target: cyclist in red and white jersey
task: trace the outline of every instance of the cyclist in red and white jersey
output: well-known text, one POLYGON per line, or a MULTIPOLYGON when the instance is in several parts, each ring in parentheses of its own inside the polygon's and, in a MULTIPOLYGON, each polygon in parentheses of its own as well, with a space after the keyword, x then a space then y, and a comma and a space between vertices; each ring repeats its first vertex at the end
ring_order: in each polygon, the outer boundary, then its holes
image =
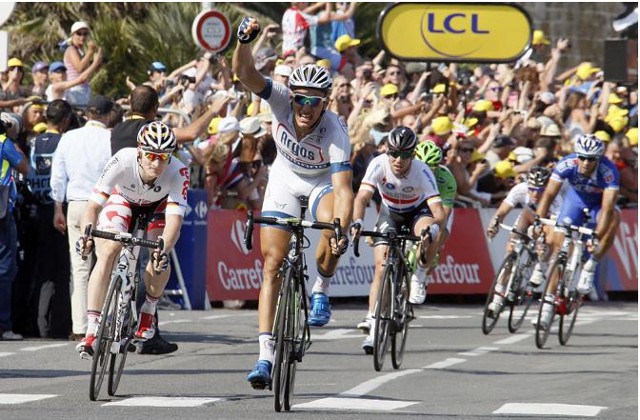
MULTIPOLYGON (((358 235, 362 227, 365 210, 375 191, 379 191, 382 198, 382 203, 375 230, 384 233, 393 228, 399 233, 402 226, 409 227, 414 235, 419 236, 426 227, 430 226, 430 235, 425 235, 420 245, 425 256, 424 260, 418 258, 416 269, 411 278, 409 302, 413 304, 422 304, 426 297, 426 281, 428 264, 437 252, 437 246, 430 246, 432 241, 438 244, 445 229, 446 215, 434 175, 428 165, 414 157, 417 140, 415 133, 408 127, 398 126, 389 134, 387 152, 374 158, 369 164, 354 203, 354 221, 350 228, 352 235, 358 235)), ((387 240, 380 238, 374 238, 374 253, 375 267, 374 276, 369 295, 369 313, 367 317, 370 332, 361 346, 367 354, 372 354, 374 331, 372 318, 381 281, 388 247, 387 240)))
MULTIPOLYGON (((183 163, 172 155, 176 147, 176 139, 170 127, 160 122, 152 122, 143 126, 137 136, 138 148, 125 148, 116 153, 106 165, 87 204, 81 222, 82 231, 90 224, 101 230, 120 232, 132 232, 137 215, 144 213, 148 214, 147 238, 155 241, 161 235, 164 241, 164 248, 152 252, 144 277, 147 292, 145 301, 141 308, 139 321, 135 337, 142 341, 152 338, 155 332, 154 315, 157 303, 169 278, 169 254, 177 242, 186 208, 187 192, 189 185, 189 170, 183 163)), ((97 260, 91 274, 88 289, 88 329, 85 337, 75 348, 84 359, 92 354, 101 311, 107 290, 113 262, 123 246, 119 243, 102 239, 95 239, 97 260)), ((94 239, 81 237, 76 244, 76 252, 82 255, 88 254, 94 245, 94 239)))
MULTIPOLYGON (((347 250, 346 230, 352 215, 353 193, 351 186, 350 143, 345 124, 332 112, 327 109, 332 80, 328 70, 315 65, 306 65, 296 68, 289 79, 289 87, 264 77, 255 69, 249 43, 257 37, 260 27, 255 18, 245 17, 238 29, 238 43, 233 56, 233 71, 248 89, 268 102, 273 114, 272 130, 277 150, 277 156, 271 168, 262 209, 262 216, 298 217, 300 213, 299 196, 308 196, 311 216, 316 221, 331 222, 335 217, 340 219, 344 234, 339 238, 325 230, 317 247, 316 257, 318 273, 312 292, 309 325, 323 327, 330 319, 331 314, 327 292, 341 255, 347 250)), ((265 263, 258 312, 260 360, 246 378, 256 390, 269 386, 274 355, 273 348, 272 330, 280 282, 277 274, 287 252, 291 233, 288 229, 266 226, 261 229, 261 247, 265 263)))

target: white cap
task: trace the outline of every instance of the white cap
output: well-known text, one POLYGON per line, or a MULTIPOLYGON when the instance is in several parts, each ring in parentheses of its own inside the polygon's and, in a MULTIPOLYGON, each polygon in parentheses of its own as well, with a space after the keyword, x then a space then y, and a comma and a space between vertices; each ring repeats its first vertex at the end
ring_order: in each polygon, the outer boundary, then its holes
POLYGON ((277 65, 274 70, 274 74, 286 77, 290 77, 293 71, 292 67, 291 66, 280 64, 282 65, 277 65))
POLYGON ((71 28, 71 32, 72 34, 82 29, 86 29, 88 30, 90 29, 87 23, 83 21, 78 21, 74 23, 71 28))
POLYGON ((240 126, 238 121, 237 118, 233 117, 224 117, 218 124, 218 134, 235 131, 239 131, 240 130, 240 126))
POLYGON ((517 147, 511 152, 515 155, 516 161, 520 164, 525 163, 533 159, 534 158, 534 154, 532 150, 532 149, 525 147, 517 147))
POLYGON ((240 123, 240 130, 242 134, 246 135, 250 135, 254 137, 258 137, 262 136, 266 134, 266 130, 262 126, 259 117, 248 117, 243 119, 240 123))

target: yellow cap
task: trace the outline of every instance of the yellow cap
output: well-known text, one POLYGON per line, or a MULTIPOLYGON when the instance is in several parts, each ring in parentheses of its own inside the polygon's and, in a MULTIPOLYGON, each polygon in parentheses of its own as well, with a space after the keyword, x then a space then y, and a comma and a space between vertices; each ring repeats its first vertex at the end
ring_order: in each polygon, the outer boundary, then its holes
POLYGON ((610 135, 605 131, 601 130, 594 132, 594 136, 604 142, 609 142, 611 139, 610 135))
POLYGON ((589 78, 592 74, 596 73, 602 69, 595 67, 589 62, 587 62, 582 64, 576 69, 576 74, 581 80, 585 80, 589 78))
POLYGON ((471 159, 471 163, 479 161, 485 158, 485 156, 482 152, 481 154, 477 149, 474 149, 472 153, 471 159))
POLYGON ((533 34, 532 45, 541 45, 539 44, 549 45, 550 41, 549 40, 545 38, 545 33, 541 30, 534 30, 533 34))
POLYGON ((638 129, 634 127, 633 127, 629 129, 625 135, 625 136, 629 141, 629 145, 632 146, 637 146, 638 144, 638 129))
POLYGON ((392 94, 397 94, 399 91, 397 86, 391 83, 388 83, 383 86, 380 91, 380 95, 384 97, 385 96, 394 95, 392 94))
POLYGON ((44 133, 47 129, 47 125, 45 122, 41 122, 37 124, 31 129, 35 132, 39 134, 44 133))
POLYGON ((452 122, 450 118, 446 116, 442 116, 436 118, 432 120, 431 126, 434 133, 439 136, 449 134, 453 128, 452 122))
POLYGON ((223 119, 220 117, 213 117, 208 126, 208 130, 207 131, 209 135, 213 135, 218 133, 218 126, 219 122, 223 119))
POLYGON ((23 67, 23 62, 19 59, 14 57, 8 60, 7 65, 8 68, 15 67, 23 67))
POLYGON ((446 86, 444 83, 440 83, 436 85, 435 85, 432 91, 433 93, 440 94, 444 94, 446 90, 446 86))
POLYGON ((606 121, 609 125, 614 131, 616 133, 618 133, 622 132, 627 125, 629 121, 629 118, 625 116, 619 116, 621 117, 616 117, 606 121))
POLYGON ((501 178, 514 178, 518 175, 514 168, 508 160, 502 160, 497 163, 494 168, 494 172, 496 177, 501 178))
POLYGON ((327 69, 330 69, 331 67, 331 61, 328 59, 321 59, 316 62, 317 67, 318 66, 323 67, 327 69))
POLYGON ((477 118, 467 118, 464 123, 466 127, 470 129, 476 125, 479 121, 477 118))
POLYGON ((622 99, 615 93, 610 93, 608 97, 608 103, 611 104, 620 104, 622 103, 622 99))
POLYGON ((474 111, 490 111, 494 109, 493 104, 491 101, 487 100, 478 100, 474 105, 472 109, 474 111))
POLYGON ((618 106, 614 104, 609 107, 605 120, 610 119, 622 117, 628 115, 629 111, 628 109, 619 107, 618 106))
POLYGON ((356 46, 360 44, 362 40, 358 39, 353 39, 348 35, 347 34, 340 36, 335 42, 335 46, 336 50, 340 53, 344 52, 346 49, 352 46, 356 46))

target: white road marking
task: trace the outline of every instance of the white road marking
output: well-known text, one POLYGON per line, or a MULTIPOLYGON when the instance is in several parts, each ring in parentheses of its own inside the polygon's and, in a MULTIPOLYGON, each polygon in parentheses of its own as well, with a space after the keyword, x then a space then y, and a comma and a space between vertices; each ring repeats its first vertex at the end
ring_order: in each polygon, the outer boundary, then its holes
POLYGON ((335 409, 352 410, 375 411, 391 411, 417 404, 420 402, 408 401, 383 400, 360 398, 334 398, 330 397, 317 400, 311 402, 294 405, 292 408, 297 409, 335 409))
POLYGON ((148 407, 196 407, 223 400, 220 398, 202 398, 180 397, 133 397, 118 401, 103 404, 102 406, 125 406, 148 407))
POLYGON ((202 317, 199 319, 207 320, 218 319, 222 319, 230 317, 232 315, 211 315, 213 316, 208 316, 202 317))
POLYGON ((177 319, 175 320, 162 321, 157 324, 161 326, 163 325, 181 323, 188 323, 193 322, 192 320, 182 319, 177 319))
POLYGON ((504 405, 499 409, 493 412, 492 414, 504 414, 527 415, 558 416, 585 416, 594 417, 608 407, 563 404, 551 404, 519 403, 509 403, 504 405))
POLYGON ((352 329, 337 329, 333 330, 330 330, 325 333, 321 334, 312 334, 312 340, 314 341, 331 340, 349 338, 362 338, 363 334, 359 332, 357 333, 352 329))
POLYGON ((459 355, 468 356, 478 356, 486 354, 490 352, 499 350, 499 348, 497 347, 480 347, 473 350, 465 352, 458 353, 459 355))
POLYGON ((423 369, 443 369, 466 361, 466 359, 452 358, 448 358, 443 361, 437 362, 423 367, 423 369))
POLYGON ((411 374, 421 372, 421 369, 408 369, 406 370, 398 371, 374 378, 362 383, 351 389, 344 392, 340 393, 340 395, 347 396, 361 396, 366 394, 381 386, 386 383, 391 381, 397 378, 411 374))
POLYGON ((513 335, 501 340, 498 340, 492 344, 503 345, 513 344, 522 341, 531 337, 531 334, 516 334, 518 335, 513 335))
POLYGON ((8 352, 0 352, 0 357, 10 356, 16 353, 8 352))
POLYGON ((424 316, 420 316, 417 318, 424 319, 468 319, 472 318, 474 317, 470 316, 450 315, 422 315, 424 316))
POLYGON ((20 350, 25 351, 37 351, 45 349, 53 348, 62 347, 68 346, 69 343, 58 343, 56 344, 51 344, 39 346, 25 347, 20 349, 20 350))
POLYGON ((0 404, 6 405, 17 404, 21 404, 23 403, 37 401, 49 398, 52 398, 58 396, 55 394, 0 394, 0 404))

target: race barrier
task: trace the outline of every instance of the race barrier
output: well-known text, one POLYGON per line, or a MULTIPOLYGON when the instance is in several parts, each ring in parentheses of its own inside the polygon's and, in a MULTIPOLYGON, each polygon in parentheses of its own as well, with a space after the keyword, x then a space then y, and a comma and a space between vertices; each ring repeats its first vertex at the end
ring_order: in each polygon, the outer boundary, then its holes
MULTIPOLYGON (((440 263, 429 279, 429 294, 485 294, 490 287, 495 271, 504 257, 508 236, 506 232, 501 233, 492 241, 488 241, 484 232, 495 209, 455 209, 455 219, 453 231, 442 252, 440 263)), ((207 238, 206 280, 209 298, 213 301, 232 299, 254 300, 258 298, 262 275, 263 262, 260 250, 260 228, 254 229, 253 250, 247 250, 243 242, 246 213, 230 210, 215 210, 208 213, 207 238)), ((598 283, 608 291, 637 291, 637 210, 624 210, 622 223, 612 249, 602 262, 598 283)), ((374 268, 372 248, 362 243, 360 258, 355 258, 351 246, 343 257, 331 285, 330 292, 331 296, 367 296, 373 276, 374 268)), ((310 290, 316 275, 315 254, 316 244, 320 236, 319 231, 309 230, 307 234, 311 245, 305 252, 309 274, 308 290, 310 290)), ((364 228, 371 229, 375 226, 376 214, 374 208, 368 208, 364 220, 364 228)), ((514 222, 518 211, 513 211, 506 220, 507 224, 514 222)))
MULTIPOLYGON (((253 239, 253 248, 250 252, 243 242, 246 218, 246 213, 233 210, 206 210, 206 197, 202 191, 190 192, 189 207, 176 249, 180 269, 193 309, 202 309, 207 306, 202 301, 243 300, 257 300, 262 280, 263 261, 260 249, 260 228, 256 226, 253 239)), ((455 209, 453 231, 441 254, 440 264, 435 268, 429 279, 429 294, 449 294, 454 295, 485 294, 491 285, 494 274, 502 261, 509 236, 507 232, 501 231, 491 242, 486 238, 485 231, 495 209, 455 209)), ((601 263, 597 284, 598 290, 615 291, 638 291, 638 242, 637 209, 624 209, 622 213, 622 222, 611 250, 601 263)), ((360 258, 355 258, 352 246, 342 258, 330 288, 331 296, 367 296, 374 272, 373 248, 361 241, 360 258)), ((309 292, 316 278, 315 249, 321 234, 317 231, 308 229, 307 234, 311 244, 305 252, 309 274, 308 288, 309 292)), ((377 215, 374 208, 368 208, 364 220, 365 229, 373 229, 377 215)), ((512 224, 517 216, 517 209, 506 218, 505 223, 512 224)), ((176 275, 172 274, 172 284, 176 285, 176 275)))

